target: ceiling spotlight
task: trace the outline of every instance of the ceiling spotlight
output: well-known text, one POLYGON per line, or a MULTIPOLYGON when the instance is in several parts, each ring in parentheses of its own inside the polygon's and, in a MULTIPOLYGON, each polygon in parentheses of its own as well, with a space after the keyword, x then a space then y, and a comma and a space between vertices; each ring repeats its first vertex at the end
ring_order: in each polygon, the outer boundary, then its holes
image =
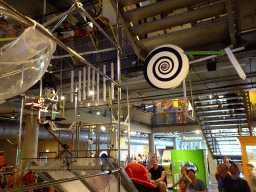
POLYGON ((103 125, 101 128, 102 131, 105 131, 106 129, 103 125))
POLYGON ((124 133, 127 133, 127 130, 125 130, 124 133))
POLYGON ((65 97, 63 96, 61 96, 61 100, 64 101, 65 99, 65 97))
POLYGON ((94 91, 90 91, 89 94, 91 96, 95 95, 94 94, 94 91))
POLYGON ((197 135, 198 134, 200 133, 200 130, 197 130, 195 131, 197 135))
POLYGON ((11 118, 14 119, 14 110, 13 110, 11 118))
POLYGON ((100 115, 100 112, 98 111, 95 113, 98 115, 100 115))

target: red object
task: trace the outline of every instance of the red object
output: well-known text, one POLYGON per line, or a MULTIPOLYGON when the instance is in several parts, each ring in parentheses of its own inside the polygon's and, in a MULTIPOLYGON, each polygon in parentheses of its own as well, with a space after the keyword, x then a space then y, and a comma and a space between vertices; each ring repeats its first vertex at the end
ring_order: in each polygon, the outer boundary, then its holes
POLYGON ((31 172, 29 172, 26 174, 25 175, 23 178, 23 182, 22 180, 23 185, 25 185, 34 184, 35 182, 35 177, 33 173, 31 172))
POLYGON ((129 163, 125 169, 125 170, 130 178, 131 178, 132 182, 145 186, 152 188, 156 188, 153 184, 148 182, 148 172, 146 168, 142 165, 137 163, 130 162, 132 163, 129 163))

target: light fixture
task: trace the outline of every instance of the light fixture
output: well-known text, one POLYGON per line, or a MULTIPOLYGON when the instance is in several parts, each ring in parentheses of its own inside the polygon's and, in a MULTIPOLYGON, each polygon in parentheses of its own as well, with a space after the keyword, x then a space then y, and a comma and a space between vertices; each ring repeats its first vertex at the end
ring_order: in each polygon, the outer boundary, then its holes
POLYGON ((11 118, 14 119, 14 110, 13 110, 11 118))
POLYGON ((95 113, 98 115, 100 115, 100 112, 98 111, 95 113))
POLYGON ((65 99, 65 97, 63 96, 61 96, 61 100, 64 101, 65 99))
POLYGON ((124 133, 127 133, 127 130, 125 130, 124 133))
POLYGON ((103 125, 101 128, 102 131, 105 131, 106 129, 103 125))
POLYGON ((80 112, 79 113, 78 111, 77 116, 80 116, 80 112))
POLYGON ((197 130, 195 131, 197 135, 198 134, 200 133, 200 130, 197 130))
POLYGON ((46 152, 49 152, 49 149, 46 149, 46 152))
POLYGON ((91 96, 95 95, 94 94, 94 91, 90 91, 89 94, 91 96))

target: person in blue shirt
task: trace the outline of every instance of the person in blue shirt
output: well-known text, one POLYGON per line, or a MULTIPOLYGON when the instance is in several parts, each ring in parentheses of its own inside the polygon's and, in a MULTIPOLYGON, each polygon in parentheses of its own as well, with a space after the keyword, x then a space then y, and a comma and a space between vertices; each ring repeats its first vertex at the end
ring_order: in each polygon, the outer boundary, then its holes
POLYGON ((240 165, 236 163, 233 163, 229 168, 229 172, 231 173, 231 177, 228 177, 223 180, 223 187, 222 192, 251 192, 250 188, 246 180, 243 179, 239 177, 240 173, 240 165))
POLYGON ((192 192, 208 192, 208 190, 205 184, 201 179, 197 179, 195 173, 196 172, 192 169, 190 169, 190 171, 189 169, 187 173, 188 175, 188 176, 192 181, 188 186, 189 191, 192 192))
POLYGON ((228 172, 228 165, 224 164, 226 163, 222 163, 218 165, 217 168, 217 174, 219 175, 218 184, 218 188, 219 192, 222 192, 223 187, 223 183, 224 179, 230 177, 229 173, 228 172))

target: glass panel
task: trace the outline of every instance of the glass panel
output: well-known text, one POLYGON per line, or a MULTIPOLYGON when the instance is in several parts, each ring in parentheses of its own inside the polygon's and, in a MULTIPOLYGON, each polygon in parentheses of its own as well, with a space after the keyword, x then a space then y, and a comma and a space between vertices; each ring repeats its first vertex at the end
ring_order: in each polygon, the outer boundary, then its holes
MULTIPOLYGON (((110 169, 110 163, 114 162, 113 158, 68 158, 66 159, 23 159, 27 169, 31 170, 33 172, 41 172, 45 175, 51 180, 50 178, 57 180, 71 178, 78 176, 86 176, 93 175, 101 173, 110 169)), ((103 192, 113 192, 118 191, 118 184, 117 179, 114 174, 108 174, 95 176, 67 182, 60 182, 54 185, 64 191, 88 192, 92 190, 92 191, 103 192)), ((122 185, 121 187, 121 191, 125 191, 122 185)))

